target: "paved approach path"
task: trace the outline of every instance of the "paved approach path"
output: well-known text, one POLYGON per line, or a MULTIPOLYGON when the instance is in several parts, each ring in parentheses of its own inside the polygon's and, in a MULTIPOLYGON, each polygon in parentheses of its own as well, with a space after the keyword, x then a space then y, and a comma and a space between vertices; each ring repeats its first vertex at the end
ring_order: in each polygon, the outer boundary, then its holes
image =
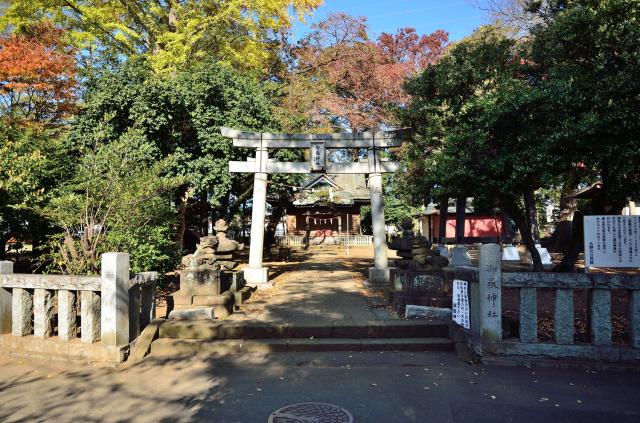
POLYGON ((308 252, 294 252, 294 258, 301 260, 279 268, 270 269, 270 273, 276 274, 274 290, 256 293, 250 300, 241 307, 241 312, 232 314, 230 320, 257 320, 278 323, 306 323, 310 322, 330 324, 334 321, 351 322, 364 322, 374 320, 384 320, 394 318, 387 309, 375 307, 382 302, 380 298, 366 291, 362 285, 359 272, 371 259, 372 249, 353 249, 347 258, 345 248, 312 249, 308 252))
POLYGON ((601 372, 594 373, 583 370, 468 365, 445 353, 375 353, 326 352, 322 353, 278 353, 265 356, 241 356, 218 359, 195 357, 180 359, 162 359, 149 356, 138 365, 128 369, 95 368, 87 365, 31 361, 4 356, 0 357, 0 422, 17 422, 166 423, 173 422, 242 423, 266 423, 271 412, 288 404, 311 401, 337 404, 352 412, 357 423, 475 423, 528 422, 632 423, 640 421, 640 374, 601 372))

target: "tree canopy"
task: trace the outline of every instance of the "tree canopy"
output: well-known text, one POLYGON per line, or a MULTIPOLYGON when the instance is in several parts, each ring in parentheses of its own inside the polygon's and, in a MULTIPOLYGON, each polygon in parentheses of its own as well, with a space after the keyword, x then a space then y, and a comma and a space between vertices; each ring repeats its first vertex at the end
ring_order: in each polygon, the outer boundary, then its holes
POLYGON ((266 64, 277 56, 280 36, 291 27, 290 6, 300 19, 320 5, 323 0, 263 0, 250 2, 235 0, 221 2, 209 0, 179 1, 145 1, 135 0, 113 1, 87 0, 11 0, 0 18, 0 29, 17 28, 43 20, 50 20, 67 30, 66 37, 68 42, 83 52, 88 59, 102 50, 110 50, 129 56, 136 54, 145 54, 155 70, 172 72, 194 63, 212 59, 224 62, 238 68, 264 72, 266 64))
POLYGON ((301 130, 317 127, 322 128, 338 127, 356 132, 396 123, 395 109, 406 103, 408 96, 402 86, 404 81, 437 60, 443 53, 449 36, 441 30, 428 35, 418 35, 414 28, 401 28, 394 34, 383 33, 375 40, 370 39, 365 18, 337 13, 312 26, 312 32, 291 49, 297 65, 288 77, 285 87, 288 91, 284 101, 285 108, 295 115, 304 117, 301 130))
POLYGON ((417 198, 433 197, 443 193, 485 197, 504 209, 515 219, 535 261, 529 209, 533 191, 560 185, 569 174, 580 176, 585 183, 601 179, 606 187, 601 205, 594 210, 603 213, 619 212, 623 204, 638 193, 638 81, 640 37, 637 22, 640 6, 635 2, 624 0, 591 1, 575 0, 534 4, 530 10, 538 15, 539 23, 532 28, 530 36, 519 40, 510 37, 500 28, 493 26, 481 28, 471 36, 454 45, 441 60, 408 83, 407 88, 412 97, 410 105, 403 113, 406 123, 415 127, 417 136, 404 152, 410 171, 405 181, 406 189, 417 198))
POLYGON ((24 122, 54 125, 69 115, 75 104, 76 71, 74 50, 67 47, 61 39, 64 31, 55 28, 49 23, 45 22, 34 25, 25 26, 19 31, 9 36, 0 38, 0 113, 5 121, 18 120, 24 122))
MULTIPOLYGON (((415 136, 400 152, 410 172, 404 177, 391 177, 393 188, 386 191, 389 221, 400 221, 413 211, 401 197, 418 205, 444 194, 473 196, 488 208, 501 207, 515 220, 539 269, 532 215, 536 195, 569 193, 581 185, 602 181, 601 195, 591 203, 593 213, 618 213, 628 199, 640 195, 640 25, 640 4, 634 0, 478 0, 493 11, 494 23, 451 45, 445 30, 423 35, 408 27, 372 38, 365 18, 336 13, 313 25, 309 34, 293 41, 289 32, 294 19, 303 19, 319 6, 322 0, 182 1, 17 0, 1 3, 0 37, 0 256, 9 237, 28 239, 41 246, 48 268, 66 272, 96 272, 98 254, 108 248, 132 251, 134 268, 172 268, 189 230, 203 235, 214 215, 230 218, 250 209, 251 177, 228 173, 228 160, 242 160, 247 154, 219 134, 220 125, 253 131, 321 132, 352 131, 411 126, 415 136)), ((276 175, 270 179, 270 202, 274 219, 283 212, 297 178, 276 175)), ((305 153, 294 150, 273 151, 278 160, 300 160, 305 153)), ((356 156, 340 152, 333 156, 349 161, 356 156)))

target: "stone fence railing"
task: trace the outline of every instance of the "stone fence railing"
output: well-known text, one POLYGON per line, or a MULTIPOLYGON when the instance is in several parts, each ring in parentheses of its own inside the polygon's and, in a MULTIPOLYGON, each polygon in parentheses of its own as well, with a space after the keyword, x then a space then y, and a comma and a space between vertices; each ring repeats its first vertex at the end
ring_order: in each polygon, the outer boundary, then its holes
POLYGON ((129 345, 155 316, 155 286, 158 276, 156 272, 147 272, 129 276, 129 255, 125 253, 106 253, 101 256, 101 276, 80 276, 25 274, 13 274, 13 262, 0 262, 0 345, 10 350, 49 356, 65 356, 119 362, 125 359, 129 345), (78 326, 78 308, 80 316, 78 326))
POLYGON ((456 267, 455 278, 469 282, 470 324, 469 338, 475 351, 481 355, 526 356, 530 357, 586 359, 608 361, 640 361, 640 275, 620 274, 586 273, 581 274, 528 272, 502 273, 500 247, 496 244, 487 244, 480 247, 480 268, 466 267, 456 267), (614 346, 612 340, 612 321, 611 290, 629 290, 628 322, 629 345, 614 346), (554 342, 538 342, 538 322, 537 289, 554 289, 554 342), (508 288, 519 289, 520 302, 519 319, 519 338, 502 338, 502 290, 508 288), (575 342, 574 293, 576 289, 588 291, 590 342, 579 344, 575 342))
MULTIPOLYGON (((341 235, 339 236, 327 236, 326 238, 318 237, 312 237, 311 245, 339 245, 360 246, 373 245, 373 236, 369 235, 341 235), (322 239, 324 242, 314 242, 314 239, 322 239)), ((291 247, 298 246, 305 246, 305 236, 301 235, 285 235, 287 236, 276 237, 276 241, 279 246, 287 246, 291 247)))

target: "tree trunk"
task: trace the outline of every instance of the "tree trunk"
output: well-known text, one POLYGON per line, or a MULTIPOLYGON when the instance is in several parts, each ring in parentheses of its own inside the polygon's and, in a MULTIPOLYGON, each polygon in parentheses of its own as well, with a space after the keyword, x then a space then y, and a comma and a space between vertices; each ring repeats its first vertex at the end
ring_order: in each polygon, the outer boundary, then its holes
POLYGON ((508 213, 502 208, 501 207, 502 227, 502 235, 503 241, 508 243, 511 244, 513 240, 513 235, 511 234, 510 219, 508 213))
POLYGON ((555 272, 569 272, 567 273, 575 272, 575 265, 583 248, 584 238, 584 221, 582 212, 576 211, 574 214, 571 229, 571 238, 565 249, 562 261, 555 266, 553 270, 555 272))
POLYGON ((621 213, 624 203, 620 198, 614 195, 609 188, 611 184, 606 182, 611 181, 607 174, 607 169, 603 170, 602 187, 599 191, 591 200, 591 206, 589 210, 581 211, 576 211, 574 214, 570 241, 565 250, 562 261, 554 268, 554 271, 563 272, 574 272, 576 263, 579 257, 580 252, 584 250, 584 215, 618 215, 621 213))
POLYGON ((572 232, 572 223, 576 209, 577 202, 574 198, 570 197, 578 188, 579 176, 576 172, 570 172, 566 178, 561 195, 560 202, 560 215, 555 230, 544 246, 550 250, 548 251, 557 252, 565 251, 571 242, 572 232))
POLYGON ((0 260, 4 260, 6 257, 6 250, 7 238, 5 237, 0 237, 0 260))
POLYGON ((539 227, 537 215, 537 210, 535 198, 533 190, 529 190, 525 192, 524 197, 525 208, 527 213, 528 220, 531 230, 531 234, 535 245, 540 242, 539 233, 539 227))
POLYGON ((181 251, 184 249, 184 236, 186 229, 187 223, 187 217, 186 219, 188 203, 189 195, 188 187, 183 187, 182 195, 181 193, 180 198, 180 203, 178 213, 179 220, 179 224, 176 242, 181 251))
POLYGON ((210 205, 208 200, 206 194, 203 194, 199 199, 199 222, 200 232, 203 237, 209 235, 209 227, 210 205))
POLYGON ((527 210, 523 211, 513 200, 503 200, 503 204, 500 204, 509 214, 516 224, 517 227, 521 234, 522 240, 530 254, 532 259, 534 271, 541 272, 544 270, 539 252, 536 248, 534 240, 531 231, 531 227, 526 220, 527 210))
POLYGON ((446 245, 446 225, 448 213, 448 203, 449 199, 447 195, 440 198, 440 207, 438 239, 438 243, 442 245, 446 245))
POLYGON ((466 201, 466 195, 458 195, 456 201, 456 232, 455 241, 457 245, 462 245, 466 242, 464 240, 465 228, 465 223, 466 201))

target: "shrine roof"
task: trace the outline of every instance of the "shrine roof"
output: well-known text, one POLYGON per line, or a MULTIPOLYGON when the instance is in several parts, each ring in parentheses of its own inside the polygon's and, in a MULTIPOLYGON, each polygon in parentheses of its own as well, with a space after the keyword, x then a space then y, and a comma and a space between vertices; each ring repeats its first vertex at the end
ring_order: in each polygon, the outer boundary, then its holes
POLYGON ((312 175, 303 182, 302 189, 296 193, 293 203, 294 206, 307 206, 319 203, 331 203, 339 205, 347 205, 355 202, 362 203, 368 203, 370 199, 370 195, 364 174, 322 174, 318 175, 312 175))
MULTIPOLYGON (((436 215, 440 215, 440 209, 439 204, 429 203, 426 207, 424 211, 420 212, 419 215, 423 216, 436 215)), ((471 197, 467 199, 465 210, 465 214, 473 214, 475 211, 473 205, 473 198, 471 197)), ((447 212, 449 214, 456 214, 456 205, 453 199, 449 201, 447 212)))

